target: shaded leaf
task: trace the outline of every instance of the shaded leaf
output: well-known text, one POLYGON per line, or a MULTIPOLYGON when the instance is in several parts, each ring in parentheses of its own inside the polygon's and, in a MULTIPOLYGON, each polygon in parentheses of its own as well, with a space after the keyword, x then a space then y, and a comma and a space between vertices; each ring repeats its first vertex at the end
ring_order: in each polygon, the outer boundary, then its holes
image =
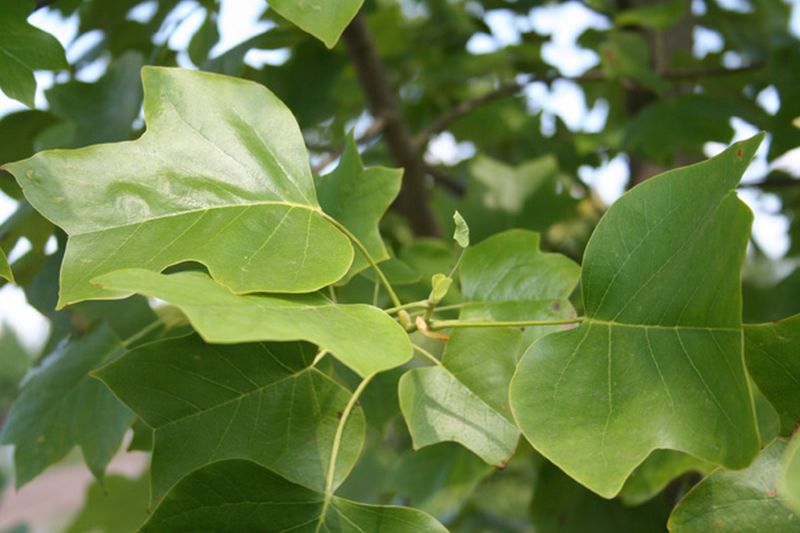
POLYGON ((306 340, 328 350, 341 361, 363 377, 401 365, 410 359, 412 354, 411 344, 405 331, 383 311, 364 304, 336 305, 320 294, 286 296, 234 295, 202 273, 187 272, 165 275, 138 269, 130 269, 105 275, 97 281, 117 291, 135 292, 167 301, 182 310, 195 328, 207 341, 215 343, 232 343, 271 340, 281 341, 306 340))
POLYGON ((796 513, 800 513, 800 436, 795 436, 786 448, 783 459, 783 468, 779 482, 779 489, 782 496, 786 502, 796 513))
POLYGON ((676 533, 710 532, 741 533, 754 533, 768 531, 793 532, 800 531, 800 517, 789 510, 778 490, 783 454, 788 444, 782 439, 778 439, 762 451, 755 461, 746 469, 737 471, 717 470, 690 490, 674 509, 668 523, 669 531, 676 533))
POLYGON ((479 459, 456 443, 441 443, 414 451, 406 452, 395 464, 395 471, 388 485, 409 505, 439 517, 452 516, 460 511, 466 500, 473 493, 480 482, 491 473, 492 469, 479 459))
POLYGON ((31 204, 70 235, 61 276, 60 306, 86 299, 119 297, 128 293, 102 290, 88 282, 95 277, 121 268, 144 267, 155 271, 188 260, 204 263, 216 280, 236 291, 310 292, 334 282, 348 271, 354 254, 348 239, 324 218, 318 204, 301 133, 289 110, 262 85, 212 74, 175 69, 148 67, 143 69, 147 131, 138 141, 112 145, 100 145, 72 151, 45 152, 6 167, 17 179, 31 204))
POLYGON ((80 447, 86 464, 97 478, 102 478, 106 466, 120 446, 124 435, 134 418, 129 410, 117 400, 103 384, 89 376, 89 372, 120 355, 122 348, 120 342, 107 325, 101 325, 83 337, 73 339, 61 345, 51 354, 29 375, 19 396, 13 405, 0 435, 0 443, 16 445, 14 455, 17 487, 21 487, 40 473, 47 467, 63 458, 75 445, 80 447))
POLYGON ((209 51, 216 45, 220 38, 216 14, 211 11, 207 11, 203 22, 190 40, 187 50, 190 59, 194 65, 200 66, 204 65, 209 58, 209 51))
POLYGON ((141 530, 143 533, 202 530, 225 532, 256 531, 282 531, 342 533, 354 531, 379 531, 383 533, 445 533, 446 529, 434 519, 421 511, 402 507, 365 505, 333 496, 326 507, 324 495, 292 483, 272 472, 251 462, 239 460, 229 460, 215 463, 192 473, 181 480, 153 513, 141 530))
MULTIPOLYGON (((352 232, 365 247, 374 261, 379 262, 390 258, 381 237, 378 226, 381 219, 399 192, 403 170, 380 167, 364 168, 357 146, 351 133, 347 139, 344 152, 336 169, 327 175, 316 178, 317 195, 322 209, 352 232)), ((360 251, 356 250, 350 273, 356 273, 368 267, 368 262, 360 251)))
POLYGON ((12 282, 14 281, 13 273, 10 267, 6 256, 3 250, 0 248, 0 277, 12 282))
POLYGON ((0 64, 0 89, 8 96, 33 108, 36 85, 33 70, 53 70, 66 69, 68 66, 62 46, 53 36, 29 24, 27 18, 34 8, 34 2, 15 0, 0 0, 0 64))
POLYGON ((322 41, 329 48, 333 48, 344 30, 361 7, 363 0, 305 0, 301 2, 294 0, 273 0, 269 3, 270 7, 305 31, 322 41))
MULTIPOLYGON (((141 346, 97 372, 98 377, 149 426, 155 430, 151 474, 153 499, 158 501, 174 483, 193 470, 222 459, 250 459, 297 483, 319 490, 324 488, 331 448, 341 412, 350 398, 349 392, 315 369, 308 367, 315 353, 314 347, 303 343, 248 344, 229 346, 208 345, 194 335, 141 346)), ((337 465, 337 484, 348 474, 358 456, 363 442, 364 419, 360 409, 348 420, 337 465)))
POLYGON ((632 471, 656 448, 675 449, 730 468, 745 468, 759 451, 759 440, 751 392, 744 368, 741 319, 740 273, 753 215, 737 197, 734 189, 762 139, 761 135, 734 145, 712 160, 654 177, 631 190, 609 209, 592 236, 584 257, 582 285, 587 318, 577 329, 554 333, 537 341, 522 358, 511 384, 511 406, 518 424, 533 446, 571 476, 605 498, 616 495, 632 471))
POLYGON ((779 412, 788 414, 796 420, 800 420, 800 314, 778 322, 761 324, 748 324, 744 325, 745 355, 748 370, 761 391, 779 412))
MULTIPOLYGON (((468 249, 459 270, 462 290, 466 302, 461 310, 459 318, 464 321, 494 320, 499 321, 560 319, 574 317, 574 311, 568 299, 578 281, 580 269, 573 261, 559 254, 544 253, 539 250, 540 237, 538 233, 525 230, 510 230, 491 237, 468 249)), ((526 327, 526 341, 531 342, 537 337, 556 328, 550 327, 526 327)))
POLYGON ((687 454, 671 450, 655 450, 646 460, 637 467, 626 481, 620 493, 621 499, 628 505, 633 506, 638 505, 654 497, 664 489, 671 481, 688 472, 698 472, 704 475, 715 469, 715 465, 711 463, 693 457, 687 454))
POLYGON ((50 140, 50 146, 59 148, 80 147, 98 143, 124 141, 130 139, 134 121, 140 113, 143 97, 140 74, 144 60, 141 54, 134 52, 127 52, 111 63, 106 74, 95 83, 87 83, 75 80, 54 86, 45 93, 53 113, 68 121, 71 126, 66 137, 59 140, 50 140))
POLYGON ((78 515, 74 517, 66 529, 64 533, 134 533, 147 517, 149 489, 146 475, 141 476, 137 479, 132 479, 116 475, 110 475, 102 483, 96 482, 89 486, 83 507, 78 515))

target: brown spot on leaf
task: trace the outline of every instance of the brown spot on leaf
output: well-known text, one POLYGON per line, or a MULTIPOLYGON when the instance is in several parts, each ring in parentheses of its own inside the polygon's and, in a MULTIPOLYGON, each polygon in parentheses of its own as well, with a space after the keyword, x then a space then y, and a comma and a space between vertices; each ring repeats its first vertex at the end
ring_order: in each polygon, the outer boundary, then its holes
POLYGON ((777 494, 777 490, 775 489, 771 489, 767 492, 767 496, 770 497, 775 497, 777 494))
POLYGON ((743 156, 743 152, 741 148, 742 147, 740 147, 737 152, 737 158, 741 160, 743 156))
POLYGON ((556 311, 560 310, 560 302, 556 301, 551 304, 551 308, 556 311))

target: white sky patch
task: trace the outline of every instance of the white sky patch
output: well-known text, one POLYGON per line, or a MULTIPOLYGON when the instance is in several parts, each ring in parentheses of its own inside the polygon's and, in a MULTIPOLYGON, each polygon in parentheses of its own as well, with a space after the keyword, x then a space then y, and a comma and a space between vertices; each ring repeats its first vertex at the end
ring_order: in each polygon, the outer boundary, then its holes
POLYGON ((580 167, 578 173, 581 180, 594 188, 595 192, 606 205, 610 205, 618 199, 625 191, 625 187, 629 180, 629 169, 627 156, 620 154, 615 157, 602 163, 600 167, 594 168, 590 166, 586 165, 580 167))
POLYGON ((724 48, 724 39, 721 33, 715 30, 710 29, 703 26, 698 25, 693 28, 693 55, 698 58, 701 59, 711 53, 716 53, 721 52, 724 48))
POLYGON ((259 20, 266 7, 264 0, 222 0, 219 21, 220 41, 211 49, 211 58, 245 41, 250 38, 264 32, 273 25, 268 22, 259 20))
POLYGON ((6 324, 16 332, 22 345, 31 353, 38 353, 44 344, 50 331, 49 321, 28 304, 22 289, 8 283, 0 289, 0 325, 6 324))
POLYGON ((774 116, 778 111, 780 107, 780 97, 778 92, 774 85, 770 85, 761 91, 757 96, 756 101, 767 113, 774 116))
POLYGON ((438 165, 453 166, 465 160, 472 158, 476 153, 476 149, 473 143, 467 141, 457 142, 453 134, 448 131, 445 131, 431 138, 426 152, 424 157, 426 162, 431 165, 438 165))

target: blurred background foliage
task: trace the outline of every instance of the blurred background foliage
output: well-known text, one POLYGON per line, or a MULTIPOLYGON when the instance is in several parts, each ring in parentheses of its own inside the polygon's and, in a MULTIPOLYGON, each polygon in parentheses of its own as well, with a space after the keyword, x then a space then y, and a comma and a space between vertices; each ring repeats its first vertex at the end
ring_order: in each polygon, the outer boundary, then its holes
MULTIPOLYGON (((756 130, 768 131, 768 140, 739 191, 757 214, 744 282, 745 321, 766 321, 800 312, 800 3, 783 0, 567 0, 369 0, 332 50, 280 17, 262 0, 41 0, 30 3, 31 23, 58 30, 70 66, 53 74, 39 73, 35 110, 4 98, 0 104, 0 164, 24 158, 42 149, 75 147, 137 138, 143 131, 141 65, 182 66, 246 78, 268 86, 293 110, 304 132, 316 174, 333 169, 352 130, 366 163, 405 168, 403 191, 381 229, 399 261, 386 268, 411 300, 426 296, 431 273, 448 270, 455 254, 448 240, 454 208, 470 223, 474 242, 508 228, 527 228, 543 233, 543 247, 578 259, 606 206, 626 189, 666 169, 698 161, 756 130)), ((400 502, 423 508, 458 532, 521 531, 658 531, 695 474, 676 468, 666 482, 640 485, 634 499, 605 501, 577 485, 524 444, 507 470, 494 471, 456 444, 440 444, 414 453, 396 413, 396 371, 381 375, 363 400, 370 424, 367 449, 342 493, 366 502, 400 502)), ((0 224, 0 248, 8 252, 22 293, 10 285, 2 288, 2 315, 12 321, 29 320, 19 336, 6 326, 0 335, 0 425, 26 371, 65 338, 105 319, 125 339, 153 318, 144 300, 118 314, 113 303, 83 303, 55 313, 58 270, 65 237, 30 207, 9 175, 1 174, 3 220, 0 224)), ((85 509, 75 510, 68 531, 132 531, 146 507, 147 493, 141 480, 112 477, 88 490, 85 509)), ((343 302, 371 299, 372 283, 367 272, 341 292, 343 302)), ((149 449, 146 427, 137 424, 132 449, 149 449)))

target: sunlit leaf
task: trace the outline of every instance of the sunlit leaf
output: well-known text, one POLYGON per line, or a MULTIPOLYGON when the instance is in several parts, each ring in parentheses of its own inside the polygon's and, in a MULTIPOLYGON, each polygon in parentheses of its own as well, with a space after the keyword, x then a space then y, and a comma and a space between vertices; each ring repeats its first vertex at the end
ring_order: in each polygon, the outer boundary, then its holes
POLYGON ((0 277, 1 277, 9 281, 14 281, 13 273, 10 267, 6 256, 3 250, 0 248, 0 277))
POLYGON ((786 448, 783 459, 783 468, 779 482, 779 491, 786 502, 796 513, 800 513, 800 437, 796 435, 786 448))
POLYGON ((408 337, 402 328, 381 310, 365 305, 337 305, 320 294, 287 296, 235 295, 197 271, 165 275, 143 270, 133 269, 115 272, 102 277, 97 282, 121 292, 135 292, 165 300, 183 311, 196 329, 207 341, 215 343, 231 343, 272 340, 278 341, 307 340, 326 349, 348 366, 363 376, 401 365, 411 358, 411 346, 408 337))
POLYGON ((86 299, 119 297, 128 293, 104 290, 90 284, 91 279, 114 270, 136 267, 159 271, 168 266, 188 260, 204 263, 215 279, 235 291, 310 292, 336 281, 348 271, 354 254, 348 239, 321 214, 300 130, 288 109, 262 85, 212 74, 176 69, 146 67, 143 71, 147 132, 137 141, 119 144, 101 145, 70 151, 49 151, 6 167, 17 179, 31 204, 70 235, 61 276, 60 306, 86 299))
POLYGON ((273 0, 269 3, 270 7, 305 31, 321 40, 328 48, 332 48, 337 42, 342 33, 361 7, 363 0, 304 0, 300 2, 293 0, 273 0))

